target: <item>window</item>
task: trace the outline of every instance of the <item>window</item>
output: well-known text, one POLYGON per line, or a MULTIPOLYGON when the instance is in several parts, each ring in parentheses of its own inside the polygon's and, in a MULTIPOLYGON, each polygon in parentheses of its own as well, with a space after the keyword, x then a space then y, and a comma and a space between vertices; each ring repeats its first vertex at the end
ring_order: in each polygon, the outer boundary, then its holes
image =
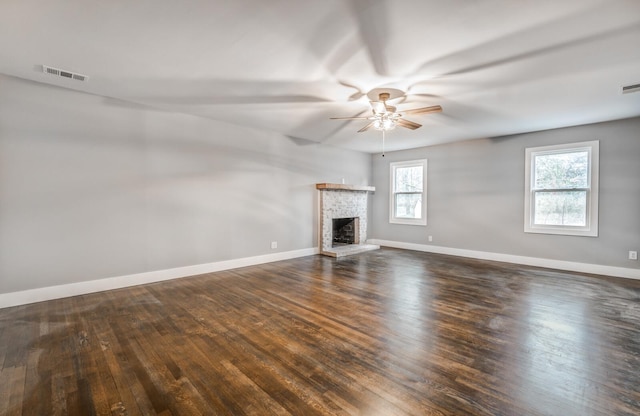
POLYGON ((426 175, 427 159, 420 160, 390 163, 391 186, 390 199, 390 223, 401 224, 426 225, 426 175))
POLYGON ((526 148, 525 193, 525 232, 536 233, 593 236, 598 236, 598 175, 599 141, 592 141, 579 143, 531 148, 526 148))

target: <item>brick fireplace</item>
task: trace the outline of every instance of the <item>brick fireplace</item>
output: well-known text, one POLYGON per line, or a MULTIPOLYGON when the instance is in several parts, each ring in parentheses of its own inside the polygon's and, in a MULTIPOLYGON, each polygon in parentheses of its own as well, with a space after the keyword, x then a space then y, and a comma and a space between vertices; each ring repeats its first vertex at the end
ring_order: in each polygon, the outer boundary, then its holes
POLYGON ((377 245, 366 244, 367 236, 367 225, 368 193, 376 191, 374 187, 323 183, 315 185, 320 194, 319 234, 320 240, 320 252, 325 255, 336 257, 340 257, 365 251, 379 249, 377 245), (336 231, 335 225, 348 226, 347 230, 336 231), (342 233, 339 237, 333 235, 337 232, 342 233))

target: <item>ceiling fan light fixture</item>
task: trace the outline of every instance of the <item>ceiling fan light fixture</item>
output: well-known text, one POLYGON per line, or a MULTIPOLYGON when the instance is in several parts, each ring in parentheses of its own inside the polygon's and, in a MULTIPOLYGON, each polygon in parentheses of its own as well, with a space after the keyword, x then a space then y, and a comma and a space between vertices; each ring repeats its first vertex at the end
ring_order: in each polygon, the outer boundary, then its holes
POLYGON ((367 95, 370 99, 372 115, 368 117, 360 117, 361 113, 353 117, 331 117, 331 119, 348 120, 369 120, 368 124, 361 128, 358 133, 372 129, 382 131, 384 140, 384 132, 392 130, 397 126, 413 130, 421 127, 422 125, 403 118, 407 114, 425 114, 441 112, 442 108, 438 105, 433 106, 409 109, 398 112, 396 107, 387 104, 388 100, 399 98, 405 94, 402 91, 390 88, 378 88, 370 91, 367 95))
POLYGON ((377 130, 382 130, 386 131, 394 129, 396 126, 396 122, 393 118, 386 116, 388 115, 384 115, 381 117, 377 117, 374 121, 373 127, 377 130))

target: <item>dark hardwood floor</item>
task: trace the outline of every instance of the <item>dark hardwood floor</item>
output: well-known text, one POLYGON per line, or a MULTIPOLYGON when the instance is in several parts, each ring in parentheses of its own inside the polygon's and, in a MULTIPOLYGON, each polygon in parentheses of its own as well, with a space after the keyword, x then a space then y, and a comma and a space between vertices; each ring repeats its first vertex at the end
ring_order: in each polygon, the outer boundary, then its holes
POLYGON ((386 248, 341 259, 314 256, 125 289, 10 308, 0 309, 0 414, 5 415, 196 415, 332 415, 640 415, 640 282, 386 248))

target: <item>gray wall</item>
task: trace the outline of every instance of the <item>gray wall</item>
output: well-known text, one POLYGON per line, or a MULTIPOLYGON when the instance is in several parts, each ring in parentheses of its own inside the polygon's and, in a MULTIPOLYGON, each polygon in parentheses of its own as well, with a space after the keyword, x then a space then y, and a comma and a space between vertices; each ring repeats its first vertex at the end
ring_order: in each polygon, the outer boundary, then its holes
POLYGON ((342 178, 352 184, 369 185, 371 177, 370 155, 290 139, 276 134, 185 115, 158 111, 113 100, 0 75, 0 294, 9 292, 293 250, 317 247, 317 192, 313 184, 320 182, 340 182, 342 178), (278 241, 278 250, 270 250, 270 241, 278 241))
POLYGON ((389 153, 384 157, 373 155, 373 184, 376 188, 373 204, 371 238, 418 244, 431 244, 445 247, 630 268, 640 268, 639 262, 628 260, 628 250, 640 250, 640 118, 502 137, 455 143, 389 153), (600 140, 599 236, 595 238, 524 233, 524 150, 528 147, 585 141, 600 140), (412 159, 428 158, 427 227, 388 224, 389 162, 412 159), (433 236, 433 242, 428 242, 428 235, 433 236))

